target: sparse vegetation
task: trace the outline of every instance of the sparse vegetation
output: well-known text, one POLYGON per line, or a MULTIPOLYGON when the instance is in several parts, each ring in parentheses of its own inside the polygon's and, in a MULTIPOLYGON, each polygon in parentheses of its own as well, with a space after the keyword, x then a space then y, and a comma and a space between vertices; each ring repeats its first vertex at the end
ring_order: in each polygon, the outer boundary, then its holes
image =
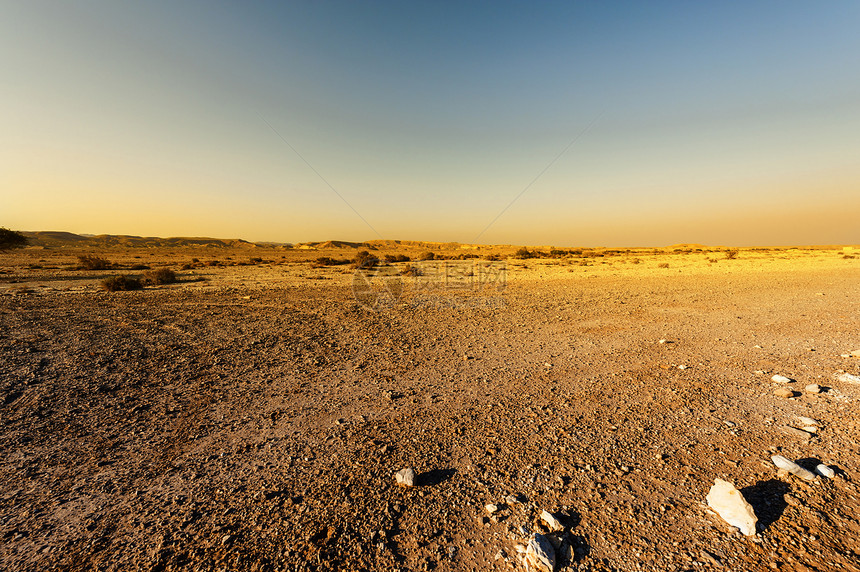
POLYGON ((105 290, 112 292, 121 291, 139 290, 143 287, 140 280, 123 275, 109 277, 101 281, 101 287, 105 290))
POLYGON ((669 268, 669 263, 665 262, 658 264, 658 268, 669 268))
POLYGON ((330 257, 318 257, 313 264, 314 267, 334 266, 348 264, 351 262, 347 259, 334 259, 330 257))
POLYGON ((88 270, 104 270, 112 267, 112 263, 106 259, 93 255, 78 255, 79 269, 88 270))
POLYGON ((514 258, 521 259, 529 259, 534 256, 532 252, 524 247, 517 250, 514 254, 514 258))
POLYGON ((389 254, 384 256, 384 260, 388 263, 407 262, 411 260, 408 256, 402 254, 398 254, 394 255, 389 254))
POLYGON ((370 268, 375 266, 379 263, 379 259, 375 256, 371 254, 366 250, 363 250, 358 252, 353 260, 352 265, 355 268, 370 268))
POLYGON ((419 256, 419 260, 423 261, 428 260, 433 260, 437 258, 436 254, 432 251, 428 251, 423 253, 419 256))
POLYGON ((419 276, 422 274, 420 270, 410 264, 408 265, 400 271, 400 275, 415 277, 419 276))
POLYGON ((484 259, 488 261, 498 261, 502 259, 502 257, 498 254, 489 254, 484 256, 484 259))
POLYGON ((732 260, 732 259, 736 259, 739 253, 739 249, 729 249, 724 252, 725 259, 732 260))
POLYGON ((28 241, 27 237, 16 231, 11 230, 4 227, 0 227, 0 252, 18 248, 22 248, 27 245, 28 241))
POLYGON ((168 268, 161 268, 149 271, 144 274, 143 280, 143 284, 154 285, 170 284, 178 282, 175 272, 168 268))

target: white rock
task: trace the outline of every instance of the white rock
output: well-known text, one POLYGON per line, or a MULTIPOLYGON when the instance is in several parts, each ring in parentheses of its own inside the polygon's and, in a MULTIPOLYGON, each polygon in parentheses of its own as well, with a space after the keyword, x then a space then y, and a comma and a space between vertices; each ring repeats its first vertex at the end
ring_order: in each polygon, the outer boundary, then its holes
POLYGON ((488 514, 492 514, 496 513, 499 509, 498 505, 490 503, 490 504, 485 505, 485 508, 488 514))
POLYGON ((414 487, 415 483, 416 475, 414 469, 410 468, 404 468, 397 472, 395 475, 396 482, 401 485, 407 487, 414 487))
POLYGON ((790 398, 794 397, 794 392, 786 387, 779 387, 773 391, 774 395, 778 397, 786 398, 790 398))
POLYGON ((815 469, 816 473, 824 477, 831 479, 835 478, 835 472, 832 468, 827 465, 823 464, 818 464, 815 469))
POLYGON ((797 416, 797 419, 803 424, 807 426, 819 426, 820 422, 818 420, 803 416, 797 416))
POLYGON ((860 376, 858 376, 846 373, 838 375, 837 380, 843 382, 849 383, 860 384, 860 376))
POLYGON ((809 384, 805 386, 805 391, 808 393, 817 394, 821 392, 821 388, 820 385, 816 384, 809 384))
POLYGON ((669 341, 666 339, 661 339, 657 342, 660 344, 665 344, 669 341))
POLYGON ((850 352, 850 354, 853 358, 854 357, 860 358, 860 349, 858 349, 850 352))
POLYGON ((540 517, 541 519, 547 526, 551 531, 560 531, 564 529, 564 527, 558 519, 552 514, 545 510, 542 510, 540 517))
POLYGON ((755 535, 757 518, 751 506, 744 498, 738 489, 731 483, 717 478, 706 498, 708 505, 717 512, 720 517, 729 524, 738 528, 744 534, 748 536, 755 535))
POLYGON ((544 536, 540 534, 534 534, 529 541, 524 560, 524 564, 526 571, 543 572, 553 572, 556 564, 555 551, 548 539, 544 536))
POLYGON ((676 367, 680 370, 684 370, 688 369, 688 366, 683 364, 679 365, 676 367))
POLYGON ((787 471, 802 479, 811 481, 816 479, 816 475, 792 461, 781 455, 772 456, 772 460, 775 466, 779 468, 787 471))
POLYGON ((790 378, 786 377, 782 375, 777 374, 771 377, 773 382, 784 384, 791 383, 794 381, 790 378))

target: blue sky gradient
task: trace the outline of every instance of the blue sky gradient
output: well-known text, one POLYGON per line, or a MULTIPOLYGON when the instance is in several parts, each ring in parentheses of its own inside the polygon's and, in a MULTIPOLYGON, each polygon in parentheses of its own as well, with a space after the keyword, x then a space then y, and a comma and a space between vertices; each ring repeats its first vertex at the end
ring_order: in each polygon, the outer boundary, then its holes
POLYGON ((470 242, 585 128, 591 126, 480 238, 480 242, 554 245, 769 244, 857 243, 860 187, 860 4, 853 2, 557 2, 161 2, 84 1, 72 3, 38 0, 4 3, 0 29, 0 69, 4 70, 0 95, 0 224, 21 229, 153 235, 204 235, 278 241, 389 238, 470 242), (370 227, 336 196, 329 183, 370 223, 370 227))

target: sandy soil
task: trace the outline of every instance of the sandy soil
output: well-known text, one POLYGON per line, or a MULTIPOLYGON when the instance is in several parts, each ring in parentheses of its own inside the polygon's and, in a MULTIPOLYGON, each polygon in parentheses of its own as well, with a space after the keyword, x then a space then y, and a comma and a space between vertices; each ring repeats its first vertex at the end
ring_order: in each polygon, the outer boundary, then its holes
POLYGON ((320 256, 348 257, 354 252, 127 250, 100 253, 118 263, 173 267, 183 282, 131 292, 101 292, 97 282, 114 271, 69 270, 76 260, 73 250, 31 250, 0 254, 0 569, 12 570, 521 570, 516 547, 541 528, 540 511, 553 512, 566 528, 557 534, 559 570, 860 570, 860 385, 836 380, 839 373, 860 374, 860 359, 842 356, 860 348, 860 261, 833 250, 743 250, 735 261, 716 253, 637 253, 595 258, 507 260, 504 275, 480 261, 460 261, 446 283, 428 262, 421 277, 359 276, 346 266, 313 268, 307 261, 320 256), (705 497, 717 477, 733 482, 754 507, 760 525, 757 536, 744 537, 706 508, 705 497), (776 470, 769 458, 777 453, 811 467, 821 461, 837 469, 837 478, 807 482, 776 470), (794 398, 776 397, 774 373, 793 378, 794 398), (393 474, 406 466, 418 472, 417 487, 398 487, 393 474), (820 421, 816 434, 798 433, 800 415, 820 421), (206 266, 229 257, 248 266, 206 266), (824 388, 818 395, 803 391, 812 382, 824 388))

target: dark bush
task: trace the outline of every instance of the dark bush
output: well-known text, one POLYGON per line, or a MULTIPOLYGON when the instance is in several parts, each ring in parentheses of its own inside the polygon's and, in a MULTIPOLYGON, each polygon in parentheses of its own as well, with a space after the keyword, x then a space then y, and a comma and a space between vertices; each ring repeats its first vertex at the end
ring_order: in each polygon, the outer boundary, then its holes
POLYGON ((145 264, 136 264, 129 267, 133 270, 147 270, 151 267, 145 264))
POLYGON ((410 257, 402 254, 398 254, 394 255, 389 254, 384 256, 384 260, 388 263, 406 262, 410 262, 410 257))
POLYGON ((525 247, 519 249, 515 252, 514 257, 518 259, 527 259, 531 258, 535 255, 525 247))
POLYGON ((669 268, 669 263, 664 262, 658 264, 658 268, 669 268))
POLYGON ((725 258, 731 260, 731 259, 735 259, 738 255, 740 250, 736 249, 729 249, 731 250, 726 250, 724 254, 725 258))
POLYGON ((106 259, 93 255, 80 255, 78 257, 80 269, 89 270, 103 270, 111 268, 112 263, 106 259))
POLYGON ((174 271, 168 268, 160 268, 158 269, 149 271, 144 274, 143 281, 146 284, 151 285, 170 284, 178 282, 174 271))
POLYGON ((432 251, 428 251, 423 253, 419 256, 419 260, 433 260, 437 258, 436 254, 432 251))
POLYGON ((137 279, 131 278, 124 275, 119 275, 107 278, 101 281, 101 287, 105 290, 112 292, 119 291, 124 291, 137 290, 142 288, 141 282, 137 279))
POLYGON ((334 259, 330 257, 318 257, 313 265, 318 266, 332 266, 348 264, 351 262, 346 259, 334 259))
POLYGON ((379 262, 379 259, 365 250, 358 252, 352 262, 353 267, 358 268, 368 268, 376 266, 379 262))
POLYGON ((28 241, 27 237, 18 232, 10 230, 4 227, 0 227, 0 251, 5 251, 17 248, 21 248, 27 245, 28 241))

